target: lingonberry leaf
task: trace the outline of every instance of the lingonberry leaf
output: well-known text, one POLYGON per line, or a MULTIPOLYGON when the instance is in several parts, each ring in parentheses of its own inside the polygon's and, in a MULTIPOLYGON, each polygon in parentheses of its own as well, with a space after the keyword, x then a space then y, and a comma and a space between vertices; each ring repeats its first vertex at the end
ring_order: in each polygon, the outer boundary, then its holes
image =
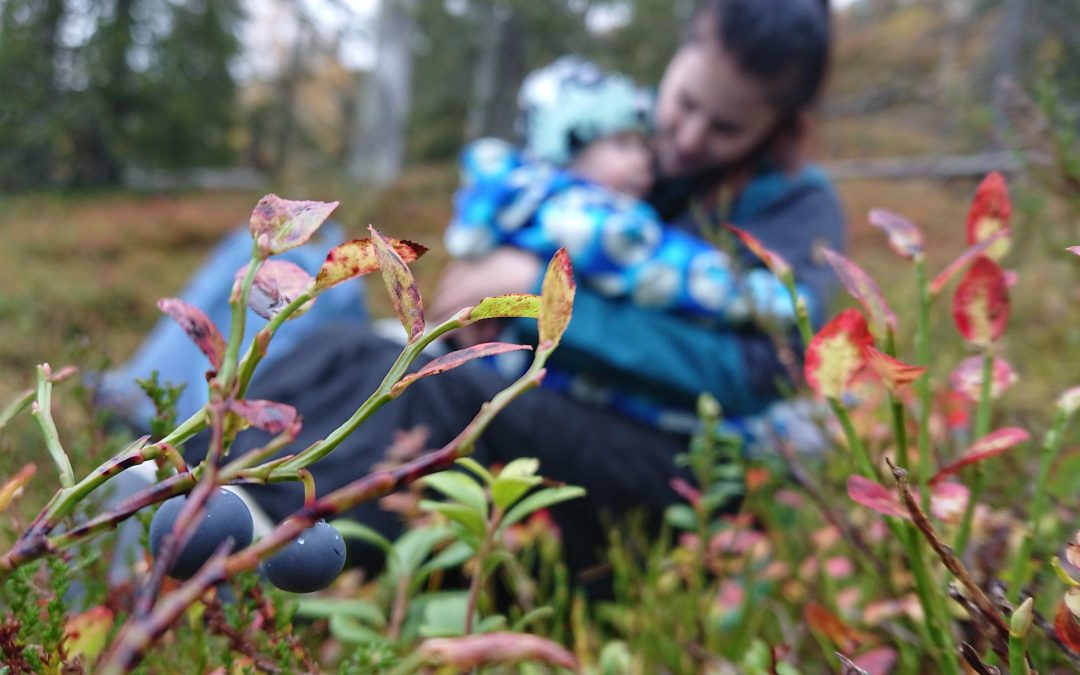
POLYGON ((904 217, 884 209, 872 209, 869 215, 869 222, 876 227, 886 232, 890 246, 899 255, 908 259, 913 259, 922 255, 924 248, 924 237, 919 227, 904 217))
POLYGON ((410 344, 422 335, 424 330, 423 306, 419 291, 411 271, 391 243, 374 227, 369 227, 375 247, 375 254, 386 286, 399 319, 405 328, 410 344))
MULTIPOLYGON (((294 263, 282 260, 270 260, 263 263, 256 273, 248 300, 248 305, 257 315, 269 320, 278 313, 305 291, 311 288, 314 280, 306 271, 294 263)), ((236 272, 233 289, 233 296, 239 293, 240 285, 249 267, 246 265, 236 272)), ((314 299, 305 303, 296 311, 290 315, 290 319, 296 318, 306 312, 314 304, 314 299)))
POLYGON ((262 198, 256 206, 251 215, 249 224, 252 235, 264 258, 301 246, 312 236, 338 205, 338 202, 296 201, 283 199, 271 193, 262 198))
POLYGON ((858 475, 851 475, 847 481, 847 491, 850 498, 857 503, 883 515, 909 519, 910 515, 895 493, 884 486, 868 478, 858 475))
POLYGON ((539 350, 553 350, 558 344, 571 318, 576 287, 569 256, 565 248, 560 248, 549 263, 542 285, 540 307, 538 315, 539 350))
POLYGON ((956 258, 931 281, 929 288, 931 295, 937 295, 951 279, 957 273, 967 264, 978 257, 983 255, 985 251, 1006 233, 1000 231, 973 245, 956 258))
POLYGON ((972 244, 980 243, 996 233, 1004 233, 986 251, 986 255, 995 260, 1001 260, 1010 248, 1010 220, 1012 208, 1005 180, 1001 173, 995 171, 987 175, 978 187, 967 216, 966 225, 967 243, 972 244))
MULTIPOLYGON (((982 379, 982 364, 983 356, 975 355, 965 359, 952 372, 949 377, 950 386, 972 401, 978 401, 980 396, 982 379)), ((992 367, 991 398, 996 400, 1009 388, 1018 381, 1019 377, 1011 365, 1003 359, 994 358, 992 367)))
MULTIPOLYGON (((343 243, 330 250, 323 265, 317 275, 314 287, 316 291, 321 291, 357 277, 379 270, 379 263, 375 252, 374 243, 369 237, 343 243)), ((411 263, 427 252, 427 248, 411 241, 392 238, 387 239, 404 263, 411 263)))
POLYGON ((428 362, 419 371, 405 376, 392 387, 390 394, 393 398, 399 396, 406 388, 419 379, 444 372, 458 367, 473 360, 512 351, 533 349, 531 346, 496 342, 478 344, 464 349, 447 353, 428 362))
POLYGON ((887 328, 896 326, 897 320, 882 294, 879 286, 868 274, 852 261, 840 254, 827 248, 822 248, 823 254, 836 273, 838 279, 848 292, 864 307, 877 334, 881 336, 885 335, 887 328))
POLYGON ((1030 439, 1030 433, 1018 427, 1008 427, 994 431, 979 439, 963 452, 959 458, 943 467, 930 480, 930 484, 934 485, 945 478, 954 474, 967 466, 1001 454, 1021 443, 1030 439))
POLYGON ((467 319, 469 321, 494 318, 535 318, 539 315, 541 300, 539 295, 529 294, 509 294, 484 298, 474 307, 470 310, 467 319))
POLYGON ((189 337, 194 341, 197 346, 209 359, 215 371, 221 367, 226 347, 225 340, 219 330, 202 310, 195 306, 182 300, 174 298, 164 298, 157 302, 158 308, 175 320, 189 337))
POLYGON ((822 328, 813 338, 807 348, 804 372, 807 382, 817 393, 830 398, 841 398, 850 381, 866 366, 866 350, 873 342, 863 315, 855 309, 848 309, 839 314, 822 328))
POLYGON ((926 371, 926 367, 906 364, 893 357, 878 350, 871 345, 867 349, 868 363, 890 391, 898 394, 926 371))
POLYGON ((1001 267, 988 257, 980 257, 971 266, 957 287, 953 300, 953 315, 955 324, 960 333, 968 342, 981 347, 987 347, 1002 335, 1007 324, 1010 306, 1007 282, 1001 267))
POLYGON ((757 237, 744 230, 728 223, 725 227, 734 233, 741 241, 756 257, 760 259, 773 274, 782 280, 787 281, 792 279, 792 269, 790 264, 779 254, 764 246, 757 237))
POLYGON ((247 421, 251 426, 271 434, 279 434, 296 425, 295 431, 299 431, 297 412, 294 407, 283 403, 263 400, 235 400, 228 403, 229 410, 247 421))

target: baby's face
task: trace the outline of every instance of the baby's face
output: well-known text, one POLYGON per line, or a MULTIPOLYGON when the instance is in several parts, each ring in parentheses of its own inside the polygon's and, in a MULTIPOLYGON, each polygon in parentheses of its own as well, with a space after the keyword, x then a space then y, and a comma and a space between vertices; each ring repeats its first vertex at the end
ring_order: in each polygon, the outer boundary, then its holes
POLYGON ((646 137, 639 132, 628 131, 605 137, 590 143, 578 153, 570 168, 581 176, 620 193, 637 198, 644 198, 651 189, 654 181, 653 168, 653 157, 646 137))

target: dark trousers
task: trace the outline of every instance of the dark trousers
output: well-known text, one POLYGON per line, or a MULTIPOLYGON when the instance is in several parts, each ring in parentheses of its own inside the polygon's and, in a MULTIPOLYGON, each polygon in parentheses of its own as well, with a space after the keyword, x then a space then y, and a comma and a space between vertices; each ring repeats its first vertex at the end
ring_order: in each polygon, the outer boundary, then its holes
MULTIPOLYGON (((551 514, 562 531, 566 560, 572 570, 580 570, 601 560, 608 538, 603 524, 633 510, 643 510, 657 526, 665 507, 680 500, 668 485, 674 475, 689 479, 687 469, 675 467, 674 456, 687 447, 687 437, 667 434, 607 410, 586 406, 558 393, 540 388, 526 392, 500 413, 478 441, 474 458, 486 465, 506 463, 517 457, 539 458, 541 475, 585 488, 588 496, 556 506, 551 514)), ((343 325, 327 327, 312 335, 299 347, 256 376, 247 397, 282 402, 295 406, 303 417, 303 428, 297 440, 286 452, 295 453, 327 435, 350 416, 377 387, 401 349, 399 345, 375 336, 364 328, 343 325)), ((487 401, 510 382, 482 363, 468 365, 418 381, 397 399, 383 406, 328 456, 311 467, 318 494, 323 495, 365 475, 391 445, 395 431, 424 426, 430 432, 429 447, 439 447, 454 438, 487 401)), ((298 482, 251 487, 251 493, 271 518, 281 520, 303 505, 303 489, 298 482)), ((374 502, 360 505, 348 515, 393 538, 403 527, 397 514, 385 512, 374 502)), ((381 555, 371 547, 351 547, 352 561, 373 571, 381 566, 381 555)), ((241 433, 233 449, 234 456, 266 442, 268 436, 251 430, 241 433)), ((200 450, 196 442, 192 447, 196 460, 200 450)))

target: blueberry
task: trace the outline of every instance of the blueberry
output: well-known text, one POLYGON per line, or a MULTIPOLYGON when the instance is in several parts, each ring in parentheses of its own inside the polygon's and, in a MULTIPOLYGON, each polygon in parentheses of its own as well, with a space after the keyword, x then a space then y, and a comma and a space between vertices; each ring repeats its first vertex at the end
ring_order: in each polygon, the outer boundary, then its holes
MULTIPOLYGON (((233 538, 233 552, 249 546, 253 537, 253 520, 247 507, 237 495, 227 490, 220 489, 207 501, 202 521, 174 562, 169 571, 170 576, 183 580, 192 577, 226 539, 233 538)), ((156 559, 166 535, 172 532, 175 521, 188 497, 184 495, 171 498, 164 502, 153 518, 150 527, 150 544, 151 552, 156 559)))
POLYGON ((324 520, 320 520, 313 526, 305 530, 294 540, 264 561, 263 571, 272 583, 281 590, 296 593, 309 593, 323 589, 330 585, 343 569, 346 557, 346 546, 339 532, 324 520))

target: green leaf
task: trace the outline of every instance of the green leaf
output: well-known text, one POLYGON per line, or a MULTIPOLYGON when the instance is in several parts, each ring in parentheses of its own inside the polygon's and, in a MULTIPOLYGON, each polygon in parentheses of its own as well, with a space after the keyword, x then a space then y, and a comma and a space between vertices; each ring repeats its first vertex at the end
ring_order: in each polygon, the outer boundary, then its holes
POLYGON ((685 504, 676 504, 667 508, 665 512, 665 518, 668 524, 679 530, 686 531, 697 531, 697 515, 691 507, 685 504))
POLYGON ((386 621, 380 609, 373 603, 357 599, 310 597, 302 597, 297 599, 297 614, 309 618, 331 618, 335 615, 340 615, 367 625, 382 628, 386 626, 386 621))
POLYGON ((468 595, 465 591, 441 593, 427 596, 423 609, 421 624, 419 631, 421 637, 441 637, 458 636, 464 634, 464 625, 468 602, 468 595))
POLYGON ((506 465, 499 473, 499 477, 516 478, 528 478, 537 476, 539 468, 539 460, 535 458, 525 457, 515 459, 506 465))
POLYGON ((470 457, 461 457, 456 460, 456 463, 464 467, 482 479, 486 484, 490 484, 494 481, 494 477, 485 467, 475 460, 470 457))
POLYGON ((485 298, 470 311, 468 319, 470 323, 477 320, 493 318, 537 318, 540 308, 540 296, 531 294, 512 294, 485 298))
POLYGON ((533 487, 541 483, 543 479, 539 476, 527 477, 517 477, 500 475, 491 486, 492 501, 500 510, 505 510, 511 506, 533 487))
POLYGON ((451 520, 463 526, 466 530, 479 538, 483 538, 485 532, 486 524, 482 516, 469 506, 463 504, 451 502, 440 502, 429 500, 421 500, 420 507, 425 510, 441 513, 451 520))
POLYGON ((422 480, 426 485, 455 501, 471 508, 484 520, 488 516, 487 500, 482 487, 473 479, 466 474, 459 471, 445 471, 427 476, 422 480))
POLYGON ((483 561, 481 568, 481 573, 484 578, 488 577, 492 574, 502 565, 510 563, 514 559, 513 554, 506 550, 496 550, 487 556, 483 561))
POLYGON ((506 617, 500 614, 495 614, 484 618, 475 625, 475 633, 486 633, 504 630, 508 622, 506 617))
POLYGON ((345 615, 335 613, 330 616, 329 627, 331 634, 340 641, 353 644, 384 644, 389 642, 386 637, 368 627, 345 615))
POLYGON ((351 519, 336 519, 331 524, 336 529, 344 539, 354 539, 371 544, 379 548, 388 554, 392 552, 393 544, 385 537, 373 529, 363 524, 351 519))
POLYGON ((553 607, 545 605, 534 609, 523 616, 515 622, 512 628, 512 632, 524 632, 532 625, 536 622, 549 619, 554 616, 555 612, 553 607))
POLYGON ((576 486, 565 486, 554 488, 549 488, 533 493, 513 506, 503 519, 500 529, 507 527, 523 519, 535 511, 566 501, 584 496, 586 492, 583 488, 576 486))
POLYGON ((414 573, 437 546, 456 536, 453 528, 441 525, 433 525, 408 531, 395 541, 392 548, 393 554, 389 559, 388 565, 396 577, 403 573, 410 574, 414 573))
POLYGON ((414 586, 418 586, 423 583, 432 572, 457 567, 463 564, 475 554, 475 547, 466 541, 456 541, 438 554, 419 569, 413 582, 414 586))

